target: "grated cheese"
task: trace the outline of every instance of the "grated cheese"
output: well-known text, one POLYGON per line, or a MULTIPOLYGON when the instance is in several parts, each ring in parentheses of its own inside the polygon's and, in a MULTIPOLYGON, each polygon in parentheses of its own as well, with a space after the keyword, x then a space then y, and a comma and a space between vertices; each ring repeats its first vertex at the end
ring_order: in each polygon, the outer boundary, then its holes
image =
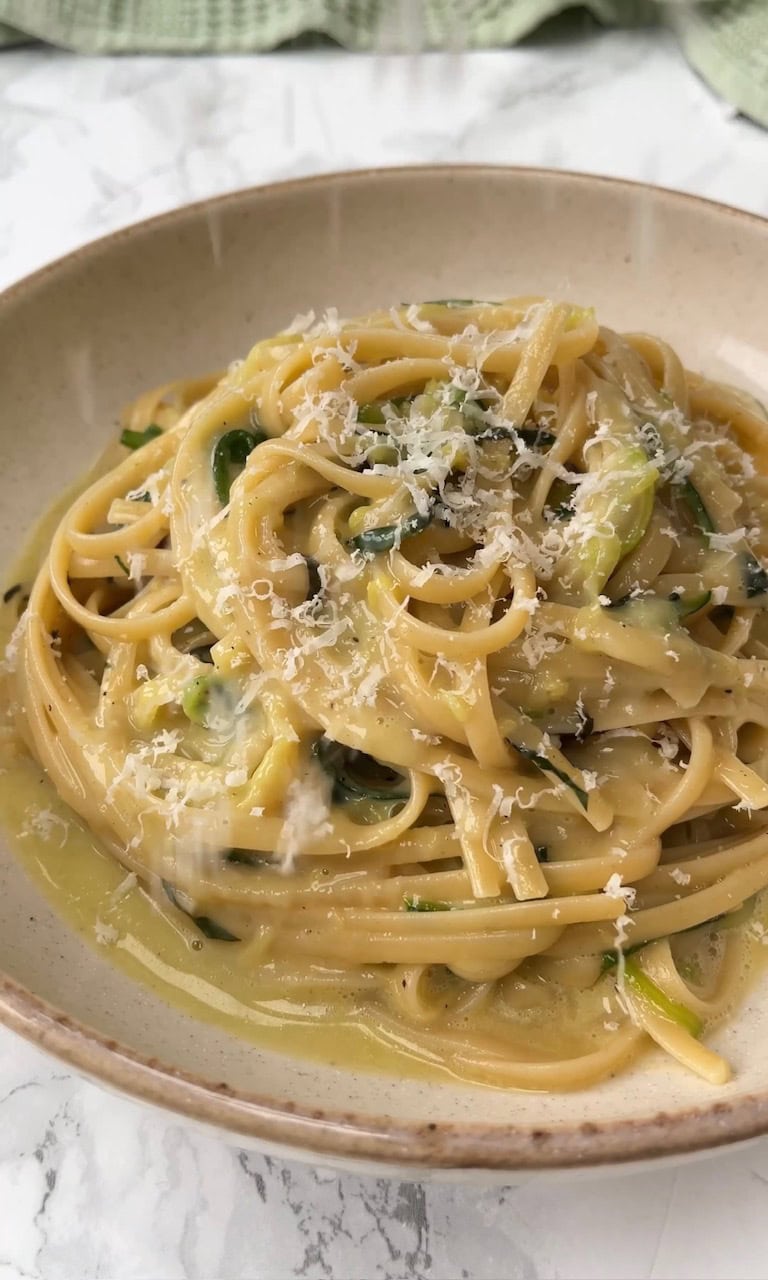
POLYGON ((636 900, 636 890, 630 886, 625 886, 622 877, 619 872, 614 872, 603 887, 603 891, 607 897, 616 900, 623 900, 630 909, 636 900))
POLYGON ((276 851, 281 859, 280 869, 287 875, 293 871, 296 857, 332 831, 332 825, 329 820, 331 781, 321 770, 314 768, 290 782, 287 790, 283 815, 283 822, 278 838, 276 851))
POLYGON ((25 810, 24 821, 19 832, 19 838, 27 838, 34 835, 47 842, 52 839, 55 832, 61 832, 59 847, 64 847, 69 831, 69 823, 63 818, 50 809, 32 805, 25 810))

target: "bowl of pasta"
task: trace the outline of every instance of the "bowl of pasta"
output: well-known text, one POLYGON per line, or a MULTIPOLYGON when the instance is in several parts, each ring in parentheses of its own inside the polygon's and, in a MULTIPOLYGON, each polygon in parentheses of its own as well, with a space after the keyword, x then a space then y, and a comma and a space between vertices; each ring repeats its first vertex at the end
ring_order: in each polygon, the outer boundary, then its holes
POLYGON ((768 413, 768 342, 763 321, 768 223, 683 195, 610 180, 535 170, 431 168, 336 175, 240 192, 132 227, 58 261, 0 297, 2 500, 4 570, 0 829, 0 1020, 96 1080, 270 1150, 366 1168, 497 1173, 608 1164, 711 1148, 768 1130, 766 925, 768 921, 768 413))

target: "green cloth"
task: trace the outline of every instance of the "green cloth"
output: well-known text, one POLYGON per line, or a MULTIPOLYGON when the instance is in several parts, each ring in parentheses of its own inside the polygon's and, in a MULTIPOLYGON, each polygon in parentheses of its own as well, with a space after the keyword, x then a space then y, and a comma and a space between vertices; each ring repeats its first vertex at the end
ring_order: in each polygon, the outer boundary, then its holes
POLYGON ((0 0, 0 21, 34 37, 83 53, 144 52, 171 53, 264 51, 309 32, 320 33, 345 46, 359 50, 451 47, 484 47, 514 43, 550 17, 580 2, 604 23, 631 22, 650 15, 655 0, 0 0))
POLYGON ((683 49, 690 62, 707 82, 724 98, 746 115, 768 128, 768 0, 722 0, 717 3, 686 11, 684 24, 680 27, 683 49))
MULTIPOLYGON (((426 48, 483 48, 507 45, 522 39, 545 20, 574 5, 579 0, 0 0, 0 45, 36 38, 81 53, 184 53, 265 51, 303 35, 317 32, 347 47, 360 50, 409 51, 426 48)), ((659 0, 582 0, 583 6, 604 24, 630 25, 670 16, 693 67, 733 106, 768 127, 768 0, 670 0, 666 6, 659 0)))

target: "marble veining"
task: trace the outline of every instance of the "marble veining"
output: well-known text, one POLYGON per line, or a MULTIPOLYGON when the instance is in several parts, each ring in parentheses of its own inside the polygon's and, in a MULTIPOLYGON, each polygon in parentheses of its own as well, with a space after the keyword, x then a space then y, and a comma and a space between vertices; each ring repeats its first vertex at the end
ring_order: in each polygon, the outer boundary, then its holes
MULTIPOLYGON (((257 182, 350 167, 453 161, 533 164, 608 173, 675 186, 768 214, 768 136, 717 100, 684 64, 671 37, 660 32, 604 33, 576 25, 511 51, 384 58, 320 50, 253 58, 86 60, 32 48, 0 54, 0 286, 95 236, 182 203, 257 182)), ((677 1167, 662 1165, 650 1171, 554 1180, 520 1179, 507 1189, 369 1179, 270 1160, 89 1085, 0 1028, 0 1280, 283 1280, 290 1277, 341 1280, 695 1280, 765 1280, 768 1276, 768 1140, 677 1167)))

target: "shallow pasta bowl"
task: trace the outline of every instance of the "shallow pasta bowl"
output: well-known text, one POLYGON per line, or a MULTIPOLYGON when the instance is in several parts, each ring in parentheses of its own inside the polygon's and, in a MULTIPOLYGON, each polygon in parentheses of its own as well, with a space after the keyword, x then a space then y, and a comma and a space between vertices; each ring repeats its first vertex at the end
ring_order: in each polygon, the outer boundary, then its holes
MULTIPOLYGON (((0 299, 0 430, 3 554, 10 564, 24 530, 104 445, 121 405, 152 384, 221 366, 298 313, 334 306, 347 315, 410 298, 541 293, 591 304, 612 327, 646 328, 672 341, 688 365, 761 393, 768 382, 764 300, 768 278, 768 223, 735 210, 656 189, 576 175, 529 170, 434 168, 337 175, 248 191, 179 210, 88 246, 15 286, 0 299)), ((734 1019, 713 1038, 734 1065, 734 1082, 717 1091, 663 1059, 649 1054, 635 1070, 574 1096, 510 1093, 426 1078, 403 1078, 345 1067, 343 1034, 332 1063, 314 1063, 253 1045, 168 1004, 151 984, 138 984, 52 910, 37 878, 2 843, 0 863, 0 1019, 77 1069, 122 1091, 276 1151, 370 1168, 499 1172, 598 1165, 699 1150, 768 1132, 768 982, 756 981, 734 1019)))

